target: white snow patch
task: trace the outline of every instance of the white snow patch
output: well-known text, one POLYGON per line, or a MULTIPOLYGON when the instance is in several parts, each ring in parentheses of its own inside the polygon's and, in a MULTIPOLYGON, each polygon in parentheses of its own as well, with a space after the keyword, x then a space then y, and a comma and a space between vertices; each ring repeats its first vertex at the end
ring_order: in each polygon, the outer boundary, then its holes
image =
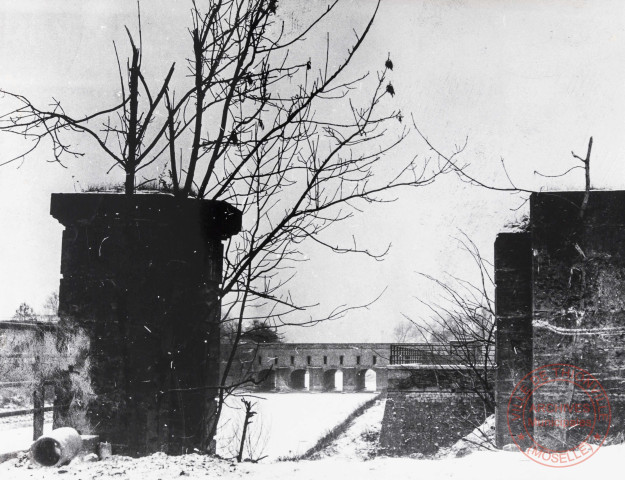
MULTIPOLYGON (((250 453, 247 446, 244 457, 256 459, 266 456, 267 461, 302 454, 310 448, 326 433, 336 425, 345 420, 356 408, 372 398, 376 393, 267 393, 245 395, 257 403, 254 409, 258 413, 253 417, 250 434, 254 444, 250 453)), ((220 420, 220 426, 217 436, 217 453, 224 458, 234 458, 238 449, 244 414, 240 398, 230 397, 220 420)))
POLYGON ((329 445, 319 452, 313 455, 312 459, 320 459, 330 457, 335 459, 352 460, 369 460, 375 456, 379 446, 379 439, 386 400, 384 397, 377 401, 361 415, 353 420, 347 430, 329 445))
POLYGON ((622 470, 622 459, 625 455, 625 445, 602 447, 593 457, 577 466, 566 468, 550 468, 535 463, 519 452, 485 451, 477 452, 462 458, 450 458, 442 460, 379 457, 367 462, 327 457, 321 460, 253 464, 249 463, 235 464, 193 454, 175 457, 157 454, 139 459, 118 456, 105 461, 72 464, 61 468, 28 468, 26 463, 19 467, 17 459, 0 464, 0 478, 15 480, 35 479, 40 480, 52 480, 65 477, 69 478, 107 480, 159 480, 220 478, 225 480, 245 478, 257 480, 325 480, 341 479, 376 480, 388 478, 420 478, 431 479, 484 480, 484 478, 514 480, 542 479, 567 480, 587 480, 591 478, 612 478, 622 470))
POLYGON ((437 456, 440 458, 449 457, 461 457, 477 451, 491 450, 495 450, 495 415, 490 415, 483 424, 477 427, 470 433, 448 448, 442 449, 437 456))

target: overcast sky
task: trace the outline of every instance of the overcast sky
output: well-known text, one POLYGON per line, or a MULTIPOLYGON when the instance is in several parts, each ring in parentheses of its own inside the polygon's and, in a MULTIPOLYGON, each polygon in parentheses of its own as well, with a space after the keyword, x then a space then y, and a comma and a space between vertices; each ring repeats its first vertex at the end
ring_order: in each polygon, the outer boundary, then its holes
MULTIPOLYGON (((592 171, 593 187, 621 189, 625 184, 625 2, 616 1, 383 0, 373 31, 353 63, 354 72, 381 69, 389 52, 395 65, 391 80, 397 93, 393 100, 407 117, 413 115, 421 130, 445 153, 469 139, 463 155, 473 175, 490 184, 508 186, 500 165, 502 157, 515 184, 530 189, 583 189, 582 171, 553 181, 534 175, 535 170, 552 175, 572 166, 571 149, 583 156, 590 135, 594 136, 592 171)), ((484 256, 491 259, 494 238, 506 223, 524 214, 523 197, 477 189, 450 177, 426 188, 400 192, 395 203, 371 207, 331 233, 337 241, 356 235, 360 244, 383 250, 388 243, 393 245, 384 263, 360 257, 337 256, 306 246, 310 261, 303 264, 292 289, 294 295, 327 311, 338 305, 365 304, 385 289, 383 297, 368 309, 352 312, 343 320, 312 329, 289 330, 290 341, 393 341, 392 328, 406 314, 417 319, 429 315, 415 297, 434 301, 437 292, 417 271, 443 278, 446 274, 475 279, 475 270, 455 239, 462 231, 475 241, 484 256)), ((77 115, 115 102, 119 90, 112 41, 124 42, 123 25, 135 25, 135 2, 83 0, 0 0, 0 88, 25 94, 42 104, 53 97, 63 101, 68 111, 77 115)), ((0 317, 8 318, 23 300, 40 310, 47 295, 58 288, 62 228, 49 214, 49 193, 79 191, 88 184, 104 181, 109 164, 94 154, 68 164, 67 170, 48 162, 51 152, 43 148, 22 164, 0 167, 0 317)), ((145 56, 156 79, 168 68, 162 59, 185 56, 189 43, 186 30, 189 8, 188 0, 143 1, 145 56)), ((337 53, 353 40, 352 28, 360 29, 375 6, 371 0, 350 1, 316 32, 323 38, 328 30, 337 53)), ((301 26, 309 14, 325 9, 326 1, 281 0, 278 9, 289 31, 301 26)), ((392 154, 400 161, 418 154, 423 158, 431 154, 415 134, 392 154)), ((0 135, 0 162, 21 145, 0 135)), ((109 176, 118 181, 121 173, 113 171, 109 176)))

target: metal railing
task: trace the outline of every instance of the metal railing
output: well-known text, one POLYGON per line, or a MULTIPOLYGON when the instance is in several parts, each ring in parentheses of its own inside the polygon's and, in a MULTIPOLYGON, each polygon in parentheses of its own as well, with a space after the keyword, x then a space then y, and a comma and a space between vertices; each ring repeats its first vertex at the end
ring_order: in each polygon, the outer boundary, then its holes
POLYGON ((436 366, 443 365, 454 365, 475 364, 483 359, 483 349, 481 344, 448 343, 450 344, 391 344, 390 365, 429 365, 436 366))

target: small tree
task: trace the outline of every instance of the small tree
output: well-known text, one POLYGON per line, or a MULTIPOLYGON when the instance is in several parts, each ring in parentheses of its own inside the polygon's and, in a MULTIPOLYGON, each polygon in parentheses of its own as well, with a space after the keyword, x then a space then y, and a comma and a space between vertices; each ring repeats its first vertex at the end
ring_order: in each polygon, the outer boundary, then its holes
POLYGON ((22 322, 31 322, 37 320, 37 316, 31 306, 24 302, 19 305, 11 319, 22 322))
POLYGON ((469 390, 481 400, 485 416, 494 413, 495 405, 494 379, 496 326, 493 295, 494 283, 490 271, 492 267, 480 254, 474 243, 466 235, 460 242, 462 246, 472 257, 478 269, 479 282, 475 283, 453 277, 448 280, 441 280, 425 274, 420 274, 435 283, 443 292, 443 302, 439 304, 421 301, 431 312, 432 316, 429 321, 421 322, 409 318, 423 336, 425 346, 440 347, 444 354, 431 356, 434 365, 445 371, 447 380, 452 382, 452 386, 460 390, 469 390))
POLYGON ((266 321, 254 320, 252 325, 245 330, 241 336, 242 340, 250 340, 259 343, 274 343, 281 342, 282 338, 277 331, 276 327, 272 326, 266 321))
POLYGON ((43 306, 45 314, 50 317, 55 317, 58 315, 59 305, 59 296, 57 292, 52 292, 46 299, 43 306))
POLYGON ((404 319, 397 323, 393 330, 393 342, 397 343, 401 343, 416 342, 423 340, 422 336, 418 329, 413 322, 407 319, 404 319))

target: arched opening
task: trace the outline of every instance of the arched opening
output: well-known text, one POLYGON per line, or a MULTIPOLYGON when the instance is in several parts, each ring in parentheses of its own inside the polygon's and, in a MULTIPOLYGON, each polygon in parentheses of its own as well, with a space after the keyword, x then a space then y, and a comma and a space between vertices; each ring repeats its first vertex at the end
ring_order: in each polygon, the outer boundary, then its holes
POLYGON ((308 374, 307 370, 299 369, 293 371, 290 376, 290 388, 297 390, 303 390, 307 389, 309 381, 308 374))
POLYGON ((377 389, 377 374, 375 370, 369 369, 365 372, 364 378, 365 376, 365 390, 368 391, 376 391, 377 389))
POLYGON ((356 380, 356 391, 376 391, 377 387, 376 380, 376 372, 370 368, 366 370, 362 370, 357 373, 356 380))
POLYGON ((338 391, 342 392, 343 390, 343 373, 341 370, 337 370, 335 374, 335 387, 336 391, 338 391))
POLYGON ((258 382, 257 386, 258 390, 263 391, 273 391, 276 387, 276 375, 274 370, 265 369, 258 373, 256 380, 258 382))
POLYGON ((343 374, 341 370, 331 369, 324 372, 323 385, 323 391, 343 391, 343 374))

